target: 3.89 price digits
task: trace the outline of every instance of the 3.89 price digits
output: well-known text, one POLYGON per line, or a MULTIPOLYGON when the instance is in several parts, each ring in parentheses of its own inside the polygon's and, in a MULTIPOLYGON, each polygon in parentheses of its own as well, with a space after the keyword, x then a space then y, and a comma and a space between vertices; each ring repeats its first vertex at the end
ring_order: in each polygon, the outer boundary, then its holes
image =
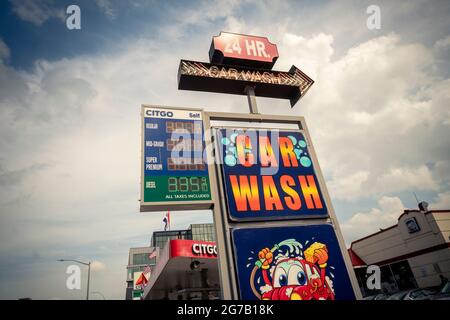
POLYGON ((208 186, 206 177, 168 177, 168 191, 171 192, 200 192, 200 191, 204 192, 208 191, 208 186))

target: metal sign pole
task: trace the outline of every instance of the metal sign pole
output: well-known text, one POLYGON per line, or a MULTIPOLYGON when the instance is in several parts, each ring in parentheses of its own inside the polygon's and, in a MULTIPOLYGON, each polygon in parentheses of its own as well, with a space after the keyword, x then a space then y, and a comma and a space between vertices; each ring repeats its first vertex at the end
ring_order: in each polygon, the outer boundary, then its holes
MULTIPOLYGON (((233 261, 230 261, 229 257, 230 247, 227 240, 228 236, 227 232, 226 211, 223 212, 222 201, 220 201, 223 191, 219 195, 219 191, 221 188, 221 182, 218 181, 220 174, 216 167, 216 161, 217 159, 214 153, 214 148, 210 148, 207 152, 208 166, 209 170, 211 191, 213 202, 213 216, 216 233, 216 240, 218 251, 218 256, 217 254, 221 289, 222 295, 222 299, 227 300, 234 300, 238 299, 233 275, 231 271, 233 268, 233 261)), ((208 112, 204 112, 204 121, 205 131, 209 134, 205 134, 205 145, 212 147, 214 144, 212 130, 211 132, 210 118, 208 112)))
POLYGON ((247 95, 250 112, 252 114, 259 114, 256 101, 255 88, 251 86, 246 86, 245 91, 245 92, 247 95))

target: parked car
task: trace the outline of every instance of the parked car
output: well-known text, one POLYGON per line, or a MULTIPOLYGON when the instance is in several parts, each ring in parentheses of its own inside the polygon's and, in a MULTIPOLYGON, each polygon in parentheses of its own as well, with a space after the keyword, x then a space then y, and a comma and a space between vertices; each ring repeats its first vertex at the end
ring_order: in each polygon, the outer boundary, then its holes
POLYGON ((429 300, 431 299, 433 295, 437 294, 439 292, 438 288, 434 287, 428 287, 430 288, 425 288, 415 289, 410 291, 405 295, 404 300, 429 300))
POLYGON ((364 297, 363 300, 386 300, 389 295, 384 293, 380 293, 375 295, 364 297))
POLYGON ((389 296, 390 295, 385 293, 381 293, 377 295, 376 295, 374 299, 375 300, 386 300, 389 296))
POLYGON ((405 290, 403 291, 397 292, 391 295, 386 299, 388 300, 404 300, 405 296, 412 290, 405 290))
POLYGON ((431 300, 450 300, 450 282, 447 282, 445 286, 436 294, 431 297, 431 300))

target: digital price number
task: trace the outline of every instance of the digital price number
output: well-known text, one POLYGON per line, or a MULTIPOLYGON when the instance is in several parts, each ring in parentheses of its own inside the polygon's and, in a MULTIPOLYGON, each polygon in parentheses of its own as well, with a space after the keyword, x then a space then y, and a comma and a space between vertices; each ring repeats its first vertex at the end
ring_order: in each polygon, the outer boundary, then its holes
POLYGON ((199 192, 201 191, 206 192, 209 190, 209 186, 206 177, 168 177, 168 192, 199 192))
POLYGON ((201 161, 203 161, 200 157, 199 159, 183 158, 169 158, 167 159, 168 163, 168 169, 169 171, 180 170, 184 170, 182 171, 189 170, 205 170, 205 164, 201 161))
POLYGON ((196 151, 201 152, 203 149, 202 139, 195 139, 193 140, 189 139, 185 139, 182 137, 176 138, 171 138, 166 140, 167 150, 171 151, 175 149, 179 150, 188 151, 196 151))
POLYGON ((203 149, 202 134, 202 126, 201 122, 183 121, 166 121, 166 132, 171 134, 170 138, 166 141, 167 151, 184 152, 192 152, 193 158, 173 158, 171 157, 167 158, 167 167, 169 171, 178 170, 205 170, 205 165, 203 164, 202 153, 203 149), (189 139, 184 135, 189 134, 189 139))
POLYGON ((181 132, 186 131, 191 134, 202 134, 202 124, 199 122, 195 123, 191 121, 167 121, 166 124, 166 132, 169 133, 178 132, 183 133, 181 132))

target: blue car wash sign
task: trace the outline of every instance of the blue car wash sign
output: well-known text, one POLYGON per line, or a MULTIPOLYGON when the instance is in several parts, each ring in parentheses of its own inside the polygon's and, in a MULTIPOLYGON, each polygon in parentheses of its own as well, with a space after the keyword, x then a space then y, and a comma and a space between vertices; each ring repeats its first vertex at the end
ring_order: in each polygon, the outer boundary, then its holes
POLYGON ((189 205, 200 204, 204 202, 209 203, 211 199, 209 178, 207 165, 203 160, 203 154, 204 148, 202 111, 148 106, 142 107, 142 151, 141 194, 141 211, 149 211, 167 209, 168 205, 173 209, 188 209, 189 205))
POLYGON ((300 130, 252 129, 242 129, 222 128, 217 130, 217 137, 222 163, 221 164, 230 220, 236 221, 317 218, 327 217, 328 213, 305 137, 300 130))
POLYGON ((327 224, 314 225, 264 228, 239 228, 232 230, 232 241, 233 241, 240 298, 244 300, 354 300, 355 296, 334 229, 331 225, 327 224))

